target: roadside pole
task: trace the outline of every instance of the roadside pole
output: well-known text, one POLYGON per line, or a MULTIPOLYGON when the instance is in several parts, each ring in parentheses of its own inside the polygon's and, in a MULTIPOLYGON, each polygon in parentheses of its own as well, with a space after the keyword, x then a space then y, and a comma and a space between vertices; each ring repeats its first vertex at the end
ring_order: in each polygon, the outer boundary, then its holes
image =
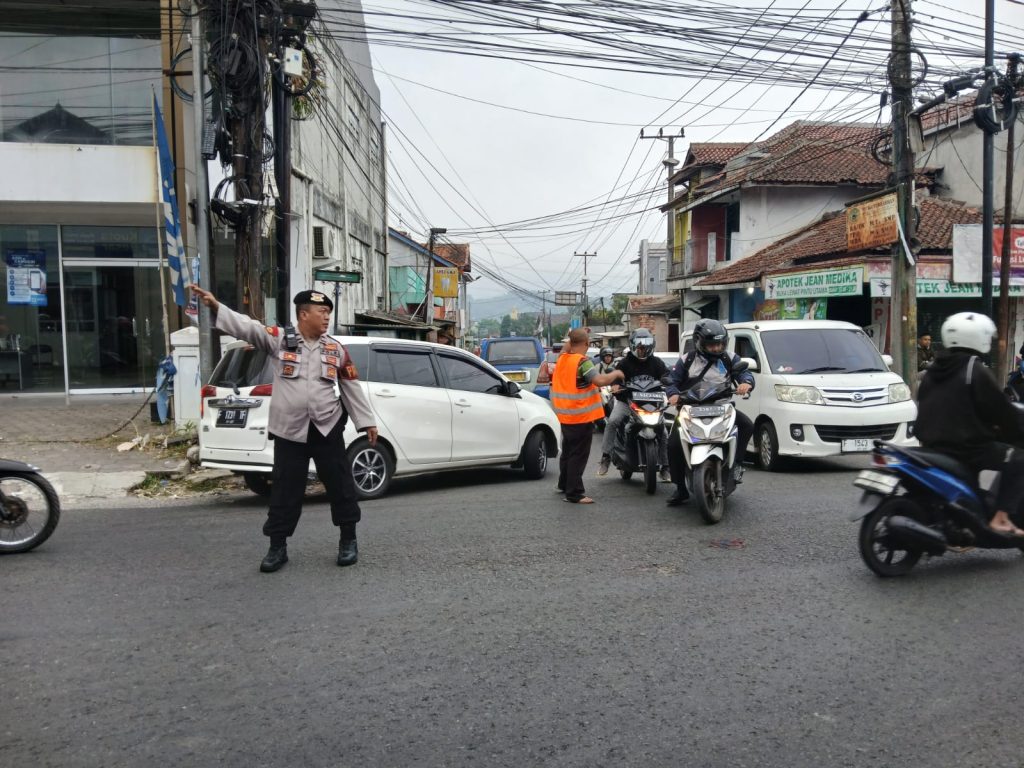
MULTIPOLYGON (((191 28, 194 94, 193 99, 193 143, 195 148, 196 204, 195 216, 196 248, 199 264, 199 284, 206 290, 214 290, 211 280, 212 273, 211 264, 212 255, 209 251, 209 186, 207 163, 201 151, 204 122, 205 65, 204 36, 202 25, 202 5, 194 1, 192 5, 191 28)), ((211 310, 199 301, 198 313, 200 380, 204 383, 210 380, 217 357, 211 326, 211 310)))

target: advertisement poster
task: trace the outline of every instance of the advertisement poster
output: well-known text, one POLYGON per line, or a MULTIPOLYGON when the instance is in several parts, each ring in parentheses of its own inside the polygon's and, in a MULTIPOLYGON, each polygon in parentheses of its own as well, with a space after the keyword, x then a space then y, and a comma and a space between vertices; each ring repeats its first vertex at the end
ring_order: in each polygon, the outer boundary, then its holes
POLYGON ((896 242, 898 238, 898 203, 896 194, 892 193, 881 197, 851 205, 847 209, 847 233, 848 251, 856 251, 878 246, 883 246, 896 242))
MULTIPOLYGON (((982 271, 982 225, 953 225, 953 281, 957 283, 980 283, 982 271)), ((1010 284, 1024 285, 1024 227, 1011 227, 1010 271, 1010 284)), ((997 283, 999 279, 1003 238, 1003 227, 998 226, 993 229, 993 258, 992 262, 993 282, 997 283)))
POLYGON ((753 315, 755 320, 799 319, 827 319, 827 298, 803 299, 769 300, 762 303, 755 311, 753 315))
POLYGON ((813 298, 830 296, 861 295, 863 291, 863 267, 856 267, 847 269, 769 276, 765 277, 763 289, 767 299, 780 299, 813 298))
POLYGON ((433 293, 436 298, 454 298, 458 296, 459 284, 459 274, 457 268, 438 267, 434 267, 433 272, 433 293))
POLYGON ((47 306, 47 282, 44 250, 9 250, 6 255, 7 275, 6 284, 8 304, 15 305, 47 306))

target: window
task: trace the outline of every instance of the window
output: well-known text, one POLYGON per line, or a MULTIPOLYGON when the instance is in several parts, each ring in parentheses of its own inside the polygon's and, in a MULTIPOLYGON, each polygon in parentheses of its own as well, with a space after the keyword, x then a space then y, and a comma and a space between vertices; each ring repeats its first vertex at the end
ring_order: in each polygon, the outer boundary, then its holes
POLYGON ((441 354, 439 358, 442 368, 445 372, 451 389, 491 394, 497 394, 504 390, 503 381, 487 371, 477 366, 466 359, 441 354))
POLYGON ((759 360, 756 348, 751 338, 747 336, 737 335, 735 343, 735 353, 740 357, 752 359, 759 364, 759 360))
POLYGON ((489 341, 485 346, 485 360, 493 365, 513 364, 524 365, 538 365, 541 361, 541 356, 538 350, 538 345, 533 339, 527 340, 511 340, 489 341))
POLYGON ((373 382, 398 384, 412 386, 436 387, 438 384, 434 369, 431 363, 429 352, 423 351, 388 349, 374 349, 373 354, 371 378, 373 382))
POLYGON ((814 372, 827 373, 843 373, 877 371, 885 371, 886 367, 870 339, 860 330, 848 330, 840 328, 822 329, 791 329, 767 331, 760 335, 771 370, 777 373, 789 373, 802 374, 814 372))

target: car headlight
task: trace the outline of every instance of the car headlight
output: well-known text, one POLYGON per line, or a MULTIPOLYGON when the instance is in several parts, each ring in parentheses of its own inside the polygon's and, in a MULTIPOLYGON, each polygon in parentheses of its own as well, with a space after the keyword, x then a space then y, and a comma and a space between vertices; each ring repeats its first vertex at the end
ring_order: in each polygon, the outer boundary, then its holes
POLYGON ((802 404, 823 404, 824 400, 820 392, 816 387, 810 386, 800 386, 775 384, 776 397, 779 401, 802 404))
POLYGON ((888 396, 891 403, 903 402, 911 399, 911 392, 909 386, 902 382, 889 385, 888 390, 888 396))

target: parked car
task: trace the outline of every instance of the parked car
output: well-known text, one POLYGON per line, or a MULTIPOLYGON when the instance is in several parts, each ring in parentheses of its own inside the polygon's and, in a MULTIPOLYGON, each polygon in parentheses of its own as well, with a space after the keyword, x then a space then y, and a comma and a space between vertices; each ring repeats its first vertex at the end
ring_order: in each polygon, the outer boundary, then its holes
MULTIPOLYGON (((848 322, 821 320, 778 320, 729 323, 729 350, 748 360, 756 385, 749 399, 736 398, 737 407, 754 422, 754 448, 758 466, 768 470, 779 469, 781 457, 818 457, 870 452, 876 438, 907 446, 918 445, 913 433, 917 410, 908 385, 888 367, 891 358, 881 356, 864 330, 848 322)), ((685 349, 692 349, 692 334, 687 334, 685 349)))
MULTIPOLYGON (((502 376, 495 368, 468 352, 446 345, 372 337, 339 337, 359 371, 361 384, 376 416, 379 438, 375 447, 349 423, 344 434, 356 488, 363 500, 383 496, 394 477, 488 465, 510 465, 521 469, 527 478, 538 479, 546 475, 548 460, 557 456, 560 446, 560 426, 547 402, 502 376)), ((241 341, 230 344, 201 394, 200 463, 206 467, 230 469, 242 475, 249 489, 260 495, 269 495, 274 445, 267 428, 272 391, 272 368, 266 354, 241 341)))
POLYGON ((484 339, 481 343, 480 357, 488 362, 510 380, 517 383, 523 388, 544 397, 548 397, 549 382, 538 382, 539 370, 545 359, 545 350, 540 341, 533 337, 510 336, 484 339))

